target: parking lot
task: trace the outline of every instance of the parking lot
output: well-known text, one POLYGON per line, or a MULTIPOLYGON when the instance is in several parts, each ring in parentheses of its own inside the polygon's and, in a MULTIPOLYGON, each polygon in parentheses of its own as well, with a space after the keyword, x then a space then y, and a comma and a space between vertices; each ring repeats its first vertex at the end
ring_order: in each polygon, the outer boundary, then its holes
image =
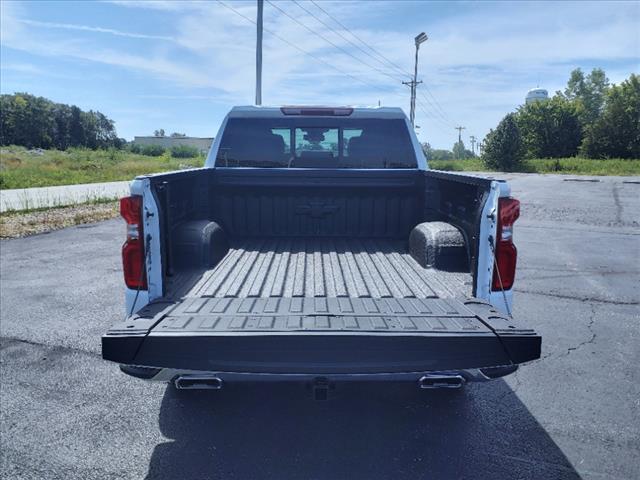
POLYGON ((316 479, 371 478, 571 479, 575 478, 640 479, 640 178, 600 177, 595 181, 551 175, 508 174, 514 196, 522 200, 522 215, 514 230, 519 257, 514 314, 543 334, 543 357, 504 380, 472 385, 459 392, 419 391, 414 384, 376 384, 339 385, 325 402, 313 401, 305 385, 235 385, 218 392, 182 392, 127 377, 100 357, 100 336, 124 313, 119 249, 126 233, 120 220, 80 226, 27 238, 0 241, 1 386, 0 390, 1 478, 226 478, 293 478, 316 479))

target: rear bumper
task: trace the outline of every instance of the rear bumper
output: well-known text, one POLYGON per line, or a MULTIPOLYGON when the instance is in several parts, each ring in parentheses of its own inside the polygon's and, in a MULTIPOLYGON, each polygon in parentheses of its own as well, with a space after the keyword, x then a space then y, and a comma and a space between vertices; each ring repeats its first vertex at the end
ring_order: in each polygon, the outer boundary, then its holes
POLYGON ((162 382, 171 382, 180 377, 194 376, 198 377, 215 376, 225 383, 244 382, 250 382, 254 383, 265 382, 277 383, 282 382, 312 382, 321 377, 332 383, 349 382, 415 382, 426 376, 434 375, 461 376, 467 382, 484 382, 503 377, 515 372, 519 365, 510 365, 495 367, 487 369, 477 369, 445 371, 363 374, 289 374, 257 373, 227 372, 207 372, 191 370, 181 370, 166 368, 155 368, 126 365, 121 365, 120 369, 126 374, 139 379, 162 382))

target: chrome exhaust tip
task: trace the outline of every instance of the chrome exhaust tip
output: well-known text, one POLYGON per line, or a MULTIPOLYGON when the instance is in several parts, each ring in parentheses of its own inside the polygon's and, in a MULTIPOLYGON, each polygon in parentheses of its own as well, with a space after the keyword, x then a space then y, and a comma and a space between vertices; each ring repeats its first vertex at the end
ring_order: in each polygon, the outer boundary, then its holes
POLYGON ((444 388, 451 389, 456 389, 460 388, 464 385, 465 381, 464 377, 460 375, 441 375, 436 374, 432 375, 425 375, 419 379, 419 389, 440 389, 444 388))
POLYGON ((174 380, 175 388, 181 390, 199 390, 197 389, 220 390, 223 386, 223 382, 221 378, 211 375, 181 375, 174 380))

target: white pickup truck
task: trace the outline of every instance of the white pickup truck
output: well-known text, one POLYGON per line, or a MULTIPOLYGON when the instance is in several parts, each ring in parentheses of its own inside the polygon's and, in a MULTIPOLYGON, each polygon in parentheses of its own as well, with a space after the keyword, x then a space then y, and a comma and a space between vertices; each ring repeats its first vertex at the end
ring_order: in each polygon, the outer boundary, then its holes
POLYGON ((513 226, 519 215, 519 204, 503 181, 430 170, 414 131, 400 108, 305 107, 236 107, 226 116, 203 168, 139 177, 131 183, 131 196, 121 199, 121 213, 127 224, 127 238, 122 251, 128 318, 114 325, 102 338, 103 358, 119 363, 124 372, 140 378, 174 382, 177 389, 220 388, 227 382, 254 380, 300 380, 313 382, 320 398, 332 382, 359 380, 410 380, 422 388, 458 388, 468 381, 484 381, 514 372, 518 365, 540 357, 541 336, 510 316, 517 254, 513 241, 513 226))

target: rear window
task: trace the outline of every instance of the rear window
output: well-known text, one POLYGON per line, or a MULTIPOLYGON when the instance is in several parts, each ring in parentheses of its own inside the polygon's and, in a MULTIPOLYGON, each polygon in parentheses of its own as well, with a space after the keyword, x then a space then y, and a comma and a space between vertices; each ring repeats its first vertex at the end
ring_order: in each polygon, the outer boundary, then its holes
POLYGON ((216 160, 216 166, 221 167, 323 168, 362 168, 366 169, 403 168, 417 168, 417 163, 405 121, 400 119, 312 118, 303 116, 294 118, 233 118, 228 121, 222 137, 216 160))

